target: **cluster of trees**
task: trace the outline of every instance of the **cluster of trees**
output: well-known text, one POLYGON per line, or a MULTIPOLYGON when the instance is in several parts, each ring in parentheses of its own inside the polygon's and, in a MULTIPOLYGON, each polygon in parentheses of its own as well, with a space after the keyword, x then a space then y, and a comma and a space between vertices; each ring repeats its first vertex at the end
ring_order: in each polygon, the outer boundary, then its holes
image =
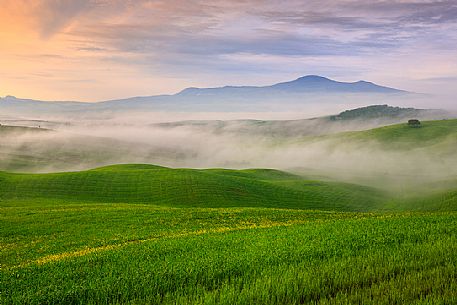
POLYGON ((329 117, 332 120, 341 120, 360 119, 386 117, 401 117, 408 116, 413 117, 419 114, 420 110, 413 108, 406 108, 396 107, 385 105, 373 105, 369 106, 345 111, 337 115, 329 117))

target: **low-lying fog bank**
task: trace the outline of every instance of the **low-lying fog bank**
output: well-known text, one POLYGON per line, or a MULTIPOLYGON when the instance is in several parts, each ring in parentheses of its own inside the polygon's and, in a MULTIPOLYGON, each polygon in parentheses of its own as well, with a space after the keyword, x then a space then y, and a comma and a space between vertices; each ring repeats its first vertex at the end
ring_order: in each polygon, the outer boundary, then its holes
POLYGON ((220 123, 156 125, 126 124, 103 124, 87 121, 83 124, 60 125, 56 130, 48 131, 43 129, 15 132, 3 132, 0 147, 0 165, 2 170, 45 172, 87 169, 108 164, 125 163, 149 163, 173 167, 208 168, 218 167, 231 168, 273 168, 297 172, 312 177, 324 176, 328 178, 380 186, 438 181, 457 177, 457 163, 455 159, 457 152, 457 131, 444 137, 432 145, 418 141, 405 146, 389 146, 389 142, 381 143, 368 137, 357 139, 338 134, 330 136, 316 136, 306 132, 306 128, 312 131, 321 130, 317 134, 348 130, 366 129, 370 123, 353 121, 348 126, 341 122, 325 123, 311 120, 310 125, 304 129, 304 123, 299 121, 285 124, 273 123, 267 127, 256 129, 255 124, 269 124, 254 122, 233 122, 221 128, 220 123))

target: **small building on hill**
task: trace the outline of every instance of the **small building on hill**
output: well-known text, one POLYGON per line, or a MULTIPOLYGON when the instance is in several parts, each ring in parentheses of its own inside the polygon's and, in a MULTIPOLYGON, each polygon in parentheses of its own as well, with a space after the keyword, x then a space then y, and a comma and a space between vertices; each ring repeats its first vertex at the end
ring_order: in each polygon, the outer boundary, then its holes
POLYGON ((412 119, 408 120, 408 126, 413 127, 420 127, 421 125, 420 121, 417 119, 412 119))

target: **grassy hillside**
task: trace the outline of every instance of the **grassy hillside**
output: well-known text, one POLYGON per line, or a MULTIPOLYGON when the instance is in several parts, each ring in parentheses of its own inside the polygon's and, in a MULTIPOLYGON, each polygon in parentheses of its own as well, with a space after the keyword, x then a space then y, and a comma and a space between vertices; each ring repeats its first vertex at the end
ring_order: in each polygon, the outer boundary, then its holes
POLYGON ((220 169, 176 169, 144 164, 110 166, 79 172, 36 174, 0 173, 0 254, 2 267, 0 271, 0 304, 341 304, 451 304, 457 302, 457 287, 454 280, 457 276, 457 234, 456 217, 457 197, 454 191, 441 191, 427 197, 396 198, 374 189, 351 184, 308 180, 286 172, 267 169, 234 170, 220 169))
POLYGON ((374 209, 386 198, 383 193, 374 189, 350 184, 305 180, 298 176, 275 170, 209 170, 175 169, 146 165, 118 165, 80 172, 41 174, 22 174, 0 173, 0 201, 17 203, 31 200, 43 202, 56 201, 102 203, 144 203, 163 206, 186 207, 263 207, 356 211, 366 211, 374 209))
POLYGON ((436 145, 442 143, 457 144, 457 119, 453 119, 451 120, 423 121, 422 120, 420 128, 414 128, 409 126, 405 123, 382 127, 364 131, 342 134, 342 139, 346 140, 367 141, 375 141, 383 145, 384 147, 394 149, 414 149, 420 147, 424 147, 436 145))
POLYGON ((384 210, 393 211, 457 211, 457 182, 455 182, 453 186, 447 190, 435 191, 425 195, 419 195, 424 191, 418 190, 416 195, 411 195, 404 198, 394 198, 384 204, 383 207, 384 210))
POLYGON ((384 149, 399 150, 423 148, 431 147, 442 144, 451 145, 457 143, 457 119, 448 119, 446 120, 422 121, 420 127, 414 127, 408 126, 407 122, 375 128, 367 130, 344 132, 314 137, 307 137, 300 140, 291 141, 291 143, 322 142, 332 142, 336 147, 343 143, 352 143, 361 145, 365 144, 367 145, 380 144, 384 149))
POLYGON ((52 205, 56 203, 81 204, 116 203, 144 204, 167 207, 193 207, 216 208, 239 207, 299 209, 333 211, 356 211, 360 212, 377 211, 452 211, 457 209, 457 185, 455 180, 420 186, 420 191, 413 192, 409 190, 400 193, 383 191, 375 188, 354 184, 330 181, 312 180, 293 174, 277 170, 265 169, 232 170, 226 169, 177 169, 145 164, 127 164, 108 166, 86 171, 42 174, 25 174, 0 172, 0 200, 4 206, 39 205, 52 205))

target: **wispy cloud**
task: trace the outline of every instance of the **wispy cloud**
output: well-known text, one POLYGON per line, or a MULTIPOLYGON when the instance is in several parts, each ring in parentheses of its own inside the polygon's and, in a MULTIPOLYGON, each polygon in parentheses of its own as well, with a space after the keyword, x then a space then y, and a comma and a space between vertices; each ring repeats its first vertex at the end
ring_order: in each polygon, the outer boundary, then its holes
MULTIPOLYGON (((133 92, 139 86, 125 88, 125 95, 147 94, 176 90, 189 85, 219 85, 235 80, 247 83, 268 82, 274 78, 278 80, 300 74, 326 72, 329 77, 341 76, 345 79, 369 78, 373 81, 397 81, 403 79, 412 80, 418 75, 423 78, 444 77, 457 74, 457 67, 440 71, 427 67, 442 66, 444 57, 448 60, 448 52, 457 49, 457 5, 454 0, 403 0, 381 1, 354 0, 264 1, 255 0, 215 1, 192 0, 184 1, 140 0, 132 1, 110 0, 0 0, 4 9, 0 16, 10 23, 12 17, 37 36, 36 41, 15 43, 20 52, 9 50, 9 54, 20 53, 25 56, 36 57, 44 53, 65 56, 70 71, 76 71, 75 79, 85 79, 83 69, 96 67, 129 75, 135 71, 139 74, 136 81, 143 79, 145 89, 141 92, 133 92), (426 62, 422 71, 416 72, 425 58, 426 62), (174 78, 173 85, 164 84, 174 78), (150 87, 152 78, 156 87, 150 87), (266 70, 271 75, 263 75, 266 70)), ((109 84, 108 72, 97 75, 91 70, 91 78, 104 78, 100 84, 109 84)), ((108 87, 100 91, 100 96, 111 98, 108 87)), ((0 55, 7 56, 7 51, 0 50, 0 55)), ((9 30, 5 26, 0 34, 9 30)))

